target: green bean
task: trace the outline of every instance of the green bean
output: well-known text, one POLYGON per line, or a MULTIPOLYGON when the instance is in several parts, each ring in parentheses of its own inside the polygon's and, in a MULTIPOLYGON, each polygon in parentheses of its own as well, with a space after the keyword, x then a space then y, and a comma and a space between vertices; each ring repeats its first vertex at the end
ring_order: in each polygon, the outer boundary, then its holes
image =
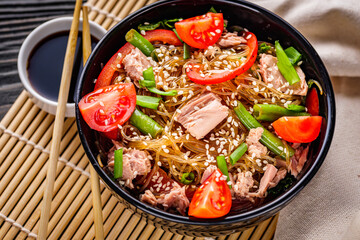
POLYGON ((136 104, 139 106, 156 110, 158 107, 159 103, 161 99, 161 98, 149 96, 145 96, 137 95, 136 98, 136 104))
POLYGON ((183 173, 181 178, 180 182, 187 185, 191 183, 192 183, 195 178, 195 175, 191 172, 189 173, 183 173), (188 179, 189 178, 191 179, 188 179))
POLYGON ((144 134, 150 134, 154 139, 158 135, 163 131, 163 127, 154 120, 136 108, 135 110, 130 118, 130 124, 131 124, 138 129, 144 134))
POLYGON ((301 112, 291 111, 283 107, 277 105, 271 104, 255 104, 253 108, 253 114, 256 119, 262 121, 274 121, 283 116, 308 116, 311 115, 305 112, 301 112))
MULTIPOLYGON (((229 176, 227 164, 225 158, 225 156, 221 155, 219 156, 217 156, 217 163, 218 167, 223 174, 227 176, 227 182, 231 181, 229 176)), ((231 185, 228 186, 231 188, 231 185)))
POLYGON ((123 175, 123 148, 121 148, 114 151, 114 178, 117 179, 122 177, 123 175))
POLYGON ((184 42, 183 45, 183 52, 184 50, 183 56, 184 60, 187 59, 191 58, 190 57, 190 46, 184 42))
POLYGON ((146 87, 150 92, 160 95, 167 96, 173 96, 177 95, 177 91, 175 90, 173 90, 166 92, 160 90, 155 87, 156 86, 154 73, 152 67, 149 67, 149 68, 143 71, 143 74, 144 80, 140 80, 139 82, 142 87, 146 87))
POLYGON ((300 79, 295 69, 291 63, 288 57, 283 49, 280 44, 279 41, 275 41, 275 45, 277 60, 277 65, 279 70, 283 76, 289 83, 291 85, 292 85, 300 81, 300 79))
POLYGON ((155 49, 153 45, 139 33, 134 29, 132 29, 128 31, 125 36, 126 41, 136 47, 148 57, 152 55, 151 54, 154 50, 155 49))
POLYGON ((288 107, 286 107, 288 110, 296 112, 305 112, 306 109, 305 106, 297 105, 293 104, 289 104, 288 107))
POLYGON ((248 148, 246 143, 242 143, 230 156, 230 161, 233 166, 244 154, 247 150, 248 148))
POLYGON ((294 65, 298 63, 301 59, 302 55, 293 47, 290 47, 284 50, 284 51, 289 59, 292 65, 294 65))
MULTIPOLYGON (((281 140, 276 136, 263 127, 252 115, 248 112, 240 101, 238 101, 238 106, 234 108, 234 110, 239 119, 245 127, 249 130, 251 129, 260 127, 264 129, 264 131, 260 140, 261 143, 263 144, 271 151, 284 159, 286 159, 286 153, 284 150, 286 149, 284 145, 281 140)), ((294 155, 294 149, 289 146, 288 148, 290 157, 294 155)))

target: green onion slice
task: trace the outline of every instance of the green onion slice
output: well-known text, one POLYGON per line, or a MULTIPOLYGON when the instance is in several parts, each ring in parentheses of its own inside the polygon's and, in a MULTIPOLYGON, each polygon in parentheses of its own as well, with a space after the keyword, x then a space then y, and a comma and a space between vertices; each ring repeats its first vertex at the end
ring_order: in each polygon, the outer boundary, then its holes
POLYGON ((123 175, 123 148, 121 148, 114 151, 114 178, 117 179, 122 177, 123 175))
POLYGON ((233 166, 243 155, 244 155, 248 148, 246 143, 242 143, 230 156, 230 161, 233 166))
POLYGON ((180 181, 182 181, 180 182, 187 185, 192 183, 195 178, 195 175, 191 172, 189 173, 183 173, 180 181))
MULTIPOLYGON (((227 164, 225 158, 225 156, 221 155, 219 156, 217 156, 217 163, 218 167, 223 174, 227 176, 227 182, 231 181, 229 176, 227 164)), ((228 186, 231 188, 231 185, 228 186)))

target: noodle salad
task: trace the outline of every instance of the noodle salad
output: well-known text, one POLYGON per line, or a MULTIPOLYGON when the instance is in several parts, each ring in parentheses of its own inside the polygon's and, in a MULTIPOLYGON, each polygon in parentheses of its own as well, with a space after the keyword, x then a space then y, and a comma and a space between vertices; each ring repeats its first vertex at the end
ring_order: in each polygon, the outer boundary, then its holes
POLYGON ((111 148, 100 152, 98 158, 100 166, 120 185, 149 205, 171 212, 198 218, 216 218, 226 216, 232 210, 245 211, 260 204, 268 198, 282 193, 289 188, 302 169, 306 161, 310 143, 319 136, 322 121, 319 111, 318 93, 322 94, 321 86, 314 80, 308 80, 301 69, 302 57, 299 51, 293 47, 283 48, 279 40, 273 43, 259 41, 254 33, 238 26, 228 27, 222 13, 218 13, 212 8, 207 14, 186 19, 174 19, 142 24, 126 33, 125 38, 127 43, 116 52, 103 68, 96 81, 94 91, 84 96, 78 104, 81 113, 88 126, 97 131, 100 138, 111 144, 111 148))

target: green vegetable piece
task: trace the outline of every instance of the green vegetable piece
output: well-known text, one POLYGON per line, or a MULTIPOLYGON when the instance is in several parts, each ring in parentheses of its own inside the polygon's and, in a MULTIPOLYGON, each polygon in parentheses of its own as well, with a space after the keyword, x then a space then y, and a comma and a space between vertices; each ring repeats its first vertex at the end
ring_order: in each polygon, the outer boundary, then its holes
POLYGON ((148 88, 149 91, 155 94, 161 95, 164 96, 175 96, 177 95, 177 91, 175 90, 173 90, 165 92, 158 89, 154 87, 150 87, 152 88, 148 88))
POLYGON ((137 95, 136 98, 136 104, 139 106, 156 110, 158 107, 159 103, 161 99, 161 98, 149 96, 145 96, 137 95))
POLYGON ((123 148, 121 148, 114 151, 114 178, 117 179, 122 177, 123 175, 123 148))
POLYGON ((183 41, 179 36, 175 28, 174 27, 173 31, 180 41, 183 43, 183 41))
MULTIPOLYGON (((260 127, 264 129, 264 131, 260 140, 261 143, 263 144, 271 151, 284 159, 286 159, 286 154, 285 150, 286 148, 285 146, 279 138, 270 132, 261 125, 246 109, 241 102, 238 101, 238 106, 234 108, 234 110, 239 119, 245 127, 249 130, 255 128, 260 127)), ((289 155, 290 157, 294 155, 294 150, 292 147, 288 146, 289 155)))
POLYGON ((172 29, 174 28, 174 24, 177 22, 183 20, 180 18, 176 18, 178 19, 163 20, 162 23, 163 21, 163 26, 166 28, 172 29))
POLYGON ((292 111, 283 107, 273 104, 255 104, 253 107, 253 114, 255 118, 256 119, 262 121, 267 121, 272 122, 283 116, 310 116, 310 114, 303 112, 292 111))
POLYGON ((145 87, 151 92, 159 95, 168 96, 173 96, 177 95, 177 91, 176 90, 172 90, 167 92, 162 91, 156 88, 155 78, 154 74, 153 69, 154 68, 150 67, 149 68, 143 71, 143 75, 144 79, 139 81, 140 85, 145 87))
MULTIPOLYGON (((217 163, 218 167, 223 174, 227 176, 227 182, 231 181, 229 176, 227 164, 225 158, 225 156, 221 155, 219 156, 217 156, 217 163)), ((231 188, 231 185, 228 186, 231 188)))
POLYGON ((137 128, 138 129, 144 134, 149 134, 154 138, 155 138, 163 131, 163 127, 161 125, 151 118, 136 108, 131 117, 130 118, 130 124, 137 128))
POLYGON ((301 59, 302 55, 293 47, 290 47, 284 50, 292 65, 296 65, 301 59))
POLYGON ((271 48, 272 47, 264 42, 262 43, 261 43, 258 49, 258 54, 263 53, 267 53, 271 48))
POLYGON ((141 24, 138 26, 139 31, 143 31, 143 30, 145 31, 154 30, 158 28, 159 28, 162 23, 162 21, 160 21, 156 23, 147 24, 149 25, 141 24))
POLYGON ((148 57, 152 55, 151 54, 154 50, 155 49, 153 45, 146 39, 134 29, 132 29, 128 31, 125 36, 126 41, 136 47, 148 57))
POLYGON ((289 104, 291 105, 288 105, 287 109, 294 112, 305 112, 306 109, 305 106, 297 105, 293 104, 289 104))
POLYGON ((230 161, 233 166, 243 155, 244 155, 248 148, 246 143, 242 143, 230 156, 230 161))
POLYGON ((183 51, 184 49, 183 58, 185 59, 189 59, 190 57, 190 46, 184 42, 183 45, 183 51))
POLYGON ((292 85, 300 81, 300 79, 295 69, 291 63, 288 57, 281 46, 279 42, 280 41, 275 41, 275 45, 277 60, 277 65, 279 70, 286 80, 287 81, 288 81, 290 85, 292 85))
POLYGON ((180 182, 186 185, 191 184, 195 178, 195 175, 191 172, 189 173, 183 173, 181 178, 180 182))
POLYGON ((311 79, 308 81, 308 88, 310 89, 314 83, 318 88, 320 93, 321 96, 323 94, 323 90, 320 83, 318 81, 311 79))
POLYGON ((139 83, 140 87, 145 88, 149 88, 156 87, 156 85, 155 81, 147 80, 139 80, 139 83))
POLYGON ((217 13, 217 12, 213 6, 209 9, 209 11, 207 12, 217 13))

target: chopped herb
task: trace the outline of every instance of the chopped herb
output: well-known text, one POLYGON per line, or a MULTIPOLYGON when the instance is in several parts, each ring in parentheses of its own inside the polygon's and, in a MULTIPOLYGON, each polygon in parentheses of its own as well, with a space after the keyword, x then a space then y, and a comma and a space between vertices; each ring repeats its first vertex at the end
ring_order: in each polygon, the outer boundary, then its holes
POLYGON ((290 47, 284 50, 290 61, 292 65, 296 65, 301 59, 302 55, 294 48, 292 47, 290 47))
POLYGON ((213 6, 209 9, 209 11, 207 12, 217 13, 217 12, 213 6))
POLYGON ((261 43, 258 49, 258 53, 260 54, 261 53, 267 53, 271 48, 271 46, 264 42, 262 43, 261 43))
POLYGON ((177 19, 163 20, 158 22, 152 23, 146 25, 144 24, 140 24, 138 27, 138 28, 141 32, 143 30, 145 31, 154 30, 158 28, 169 29, 173 29, 175 23, 182 20, 182 18, 175 18, 177 19))
POLYGON ((180 182, 187 185, 191 183, 192 183, 195 178, 195 175, 191 172, 189 173, 183 173, 181 178, 180 182))
POLYGON ((143 31, 143 30, 145 31, 154 30, 160 27, 161 23, 161 20, 160 22, 154 23, 148 25, 140 24, 138 27, 139 31, 143 31))

